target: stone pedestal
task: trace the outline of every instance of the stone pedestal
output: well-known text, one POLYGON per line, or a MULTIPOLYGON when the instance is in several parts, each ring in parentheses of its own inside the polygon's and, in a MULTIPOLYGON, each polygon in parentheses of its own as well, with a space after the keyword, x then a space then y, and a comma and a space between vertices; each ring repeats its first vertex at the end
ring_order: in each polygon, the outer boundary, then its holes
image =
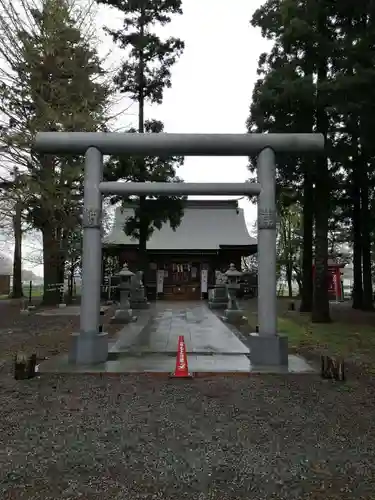
POLYGON ((210 289, 208 295, 208 305, 210 309, 224 309, 227 307, 228 301, 227 289, 225 284, 220 285, 216 285, 215 288, 210 289))
POLYGON ((133 315, 132 309, 130 305, 129 298, 129 291, 126 287, 126 289, 121 289, 120 294, 120 302, 119 307, 116 311, 113 317, 111 318, 110 323, 115 324, 126 324, 131 322, 136 321, 137 318, 133 315))
POLYGON ((249 336, 248 342, 248 346, 250 349, 250 360, 253 365, 270 366, 280 365, 284 366, 288 366, 288 341, 287 337, 276 335, 267 335, 261 336, 257 333, 254 333, 249 336))
POLYGON ((118 309, 110 320, 111 325, 112 324, 127 324, 133 322, 137 320, 137 317, 133 315, 132 309, 128 308, 130 309, 118 309))
POLYGON ((81 333, 77 332, 72 334, 71 341, 71 346, 69 354, 69 363, 74 364, 80 364, 84 365, 104 363, 107 361, 108 353, 108 333, 81 333))
POLYGON ((131 298, 130 303, 131 308, 140 310, 141 309, 148 309, 150 305, 150 304, 145 297, 144 300, 140 300, 131 298))
POLYGON ((138 288, 130 290, 130 297, 129 301, 131 309, 145 309, 149 308, 150 304, 147 300, 146 296, 145 298, 144 288, 142 287, 143 288, 138 288))
POLYGON ((235 310, 233 309, 226 309, 224 312, 224 319, 230 323, 235 324, 245 323, 246 319, 244 315, 244 311, 240 309, 235 310))
POLYGON ((145 309, 149 308, 149 303, 145 295, 145 289, 142 280, 142 272, 138 271, 132 278, 130 290, 130 307, 133 309, 145 309))

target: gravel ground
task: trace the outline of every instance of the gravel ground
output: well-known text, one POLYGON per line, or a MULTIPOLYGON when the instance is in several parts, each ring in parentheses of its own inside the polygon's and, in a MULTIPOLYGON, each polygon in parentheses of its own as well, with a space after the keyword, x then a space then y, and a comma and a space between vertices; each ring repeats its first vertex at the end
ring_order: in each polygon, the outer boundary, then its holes
POLYGON ((141 376, 82 376, 47 377, 19 383, 5 376, 0 383, 0 499, 159 499, 261 499, 266 498, 291 499, 370 499, 375 489, 375 466, 374 391, 358 381, 342 385, 322 381, 312 376, 231 378, 198 379, 191 381, 169 381, 141 376))
MULTIPOLYGON (((44 376, 28 381, 15 381, 5 367, 0 374, 0 499, 58 500, 63 499, 103 500, 134 499, 196 500, 285 499, 371 499, 375 490, 375 388, 367 379, 350 380, 344 384, 323 381, 316 376, 258 376, 170 381, 142 376, 44 376)), ((0 356, 9 361, 12 351, 21 345, 37 347, 40 356, 67 348, 68 336, 78 319, 23 317, 0 314, 0 356)))
MULTIPOLYGON (((20 302, 15 300, 13 301, 0 301, 0 370, 4 363, 8 365, 17 351, 24 351, 31 353, 36 352, 39 358, 48 357, 67 351, 69 347, 71 333, 79 330, 79 316, 42 316, 38 315, 34 312, 29 315, 24 315, 20 314, 20 302)), ((113 314, 114 306, 106 312, 104 319, 105 330, 111 338, 121 327, 121 325, 109 325, 108 323, 110 318, 113 314)))

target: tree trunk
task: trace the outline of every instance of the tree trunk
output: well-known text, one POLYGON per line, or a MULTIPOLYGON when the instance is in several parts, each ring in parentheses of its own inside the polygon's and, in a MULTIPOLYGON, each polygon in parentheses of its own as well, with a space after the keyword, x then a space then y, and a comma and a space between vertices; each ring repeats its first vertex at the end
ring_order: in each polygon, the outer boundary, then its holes
MULTIPOLYGON (((368 161, 373 155, 373 113, 364 106, 359 114, 359 126, 356 131, 359 131, 359 139, 358 143, 361 162, 358 165, 357 169, 360 191, 361 206, 360 211, 362 249, 363 294, 362 299, 361 309, 367 311, 373 311, 372 262, 372 218, 370 198, 369 194, 370 174, 368 161)), ((361 17, 360 22, 362 33, 365 34, 372 27, 368 25, 373 22, 367 13, 361 17)), ((373 70, 373 60, 371 50, 362 62, 368 72, 373 70)), ((373 166, 371 165, 371 171, 373 166)))
POLYGON ((69 266, 68 285, 68 294, 67 299, 69 303, 72 303, 73 299, 74 283, 74 279, 75 267, 76 266, 73 265, 69 266))
POLYGON ((15 213, 13 217, 13 227, 15 244, 14 245, 13 268, 13 279, 11 295, 12 298, 21 298, 25 295, 23 294, 22 279, 22 214, 22 208, 21 204, 17 201, 15 208, 15 213))
MULTIPOLYGON (((366 170, 363 170, 362 174, 363 178, 363 182, 361 184, 361 210, 362 232, 362 258, 363 286, 363 293, 362 310, 369 311, 373 311, 373 293, 372 284, 371 261, 371 255, 370 218, 369 201, 368 178, 366 170)), ((361 168, 366 169, 365 164, 361 168)))
POLYGON ((353 164, 352 187, 352 216, 353 238, 353 278, 354 280, 352 296, 352 307, 355 309, 362 309, 363 303, 363 292, 362 269, 362 245, 361 222, 361 210, 360 187, 360 182, 358 176, 358 168, 360 168, 357 162, 353 164))
POLYGON ((296 279, 299 291, 299 296, 301 297, 303 292, 302 281, 298 278, 296 279))
MULTIPOLYGON (((143 283, 146 288, 146 283, 148 264, 147 246, 148 236, 148 224, 145 224, 142 220, 142 216, 141 216, 139 232, 139 243, 138 264, 139 268, 143 273, 143 283)), ((144 206, 146 200, 142 198, 140 201, 140 212, 142 215, 142 206, 144 206)))
MULTIPOLYGON (((326 153, 319 156, 316 160, 316 183, 315 181, 316 192, 319 193, 319 204, 315 204, 315 264, 312 321, 316 323, 325 323, 330 322, 330 315, 328 291, 328 224, 330 205, 330 174, 328 168, 328 159, 326 153)), ((323 134, 327 140, 329 125, 328 117, 325 108, 325 98, 320 86, 327 80, 327 58, 322 54, 317 54, 317 95, 316 118, 317 131, 323 134)), ((324 9, 319 12, 318 27, 323 36, 326 31, 326 13, 324 9)))
POLYGON ((45 224, 42 231, 43 239, 44 276, 43 304, 48 305, 57 305, 60 301, 60 291, 58 287, 60 277, 60 247, 59 242, 56 238, 56 232, 50 224, 45 224))
MULTIPOLYGON (((138 269, 143 272, 143 283, 146 290, 146 282, 148 262, 147 259, 148 224, 146 224, 144 217, 145 211, 146 197, 142 195, 139 199, 139 212, 140 216, 139 225, 139 236, 138 259, 138 269)), ((138 97, 139 103, 138 128, 138 133, 144 133, 144 57, 143 50, 139 50, 139 93, 138 97)), ((140 180, 146 180, 145 166, 143 162, 143 168, 140 174, 140 180)), ((141 18, 140 31, 140 38, 144 37, 144 27, 141 18)))
MULTIPOLYGON (((312 177, 309 173, 305 173, 304 177, 303 198, 303 240, 302 273, 302 282, 301 297, 300 312, 311 312, 313 299, 313 277, 312 273, 313 255, 313 197, 314 193, 312 177)), ((306 166, 309 168, 310 164, 306 166)))
POLYGON ((65 278, 65 265, 60 261, 62 260, 61 255, 59 255, 58 272, 57 270, 58 276, 58 282, 60 286, 64 286, 65 278))
MULTIPOLYGON (((68 249, 68 229, 63 230, 59 229, 57 232, 57 239, 59 243, 59 255, 58 259, 59 263, 58 274, 58 281, 64 289, 65 281, 66 257, 68 249)), ((60 303, 64 298, 64 294, 61 294, 60 299, 60 303)))
POLYGON ((288 294, 289 298, 292 298, 293 296, 293 290, 292 281, 293 281, 292 277, 293 273, 292 263, 290 262, 288 262, 286 266, 286 275, 288 287, 288 294))
POLYGON ((325 323, 330 322, 330 316, 328 290, 328 240, 327 236, 328 230, 328 216, 327 201, 323 201, 323 196, 328 196, 328 193, 323 195, 322 191, 319 189, 321 200, 319 208, 316 212, 316 225, 315 248, 315 267, 312 317, 312 321, 316 323, 325 323))

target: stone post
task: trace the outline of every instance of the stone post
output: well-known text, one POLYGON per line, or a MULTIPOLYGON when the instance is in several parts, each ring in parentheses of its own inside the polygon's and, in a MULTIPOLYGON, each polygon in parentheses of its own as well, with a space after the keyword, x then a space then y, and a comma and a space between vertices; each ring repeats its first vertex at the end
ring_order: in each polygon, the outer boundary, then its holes
POLYGON ((83 364, 92 364, 106 362, 108 354, 108 344, 107 333, 99 333, 100 315, 101 269, 102 265, 101 238, 101 223, 102 201, 99 186, 102 179, 103 160, 101 152, 93 146, 86 151, 84 182, 84 206, 82 223, 83 229, 82 289, 80 323, 80 333, 73 333, 73 340, 69 358, 70 363, 83 364))
POLYGON ((276 209, 275 176, 276 169, 275 164, 275 155, 272 149, 264 149, 259 155, 258 160, 258 178, 262 187, 258 200, 258 313, 259 335, 276 335, 277 329, 276 273, 276 209))
POLYGON ((250 358, 252 363, 262 365, 283 365, 288 364, 287 339, 277 335, 277 306, 276 283, 276 225, 277 219, 275 185, 276 170, 275 161, 275 154, 272 149, 266 148, 259 153, 258 160, 258 180, 262 187, 258 200, 258 316, 259 334, 252 334, 250 338, 250 358))

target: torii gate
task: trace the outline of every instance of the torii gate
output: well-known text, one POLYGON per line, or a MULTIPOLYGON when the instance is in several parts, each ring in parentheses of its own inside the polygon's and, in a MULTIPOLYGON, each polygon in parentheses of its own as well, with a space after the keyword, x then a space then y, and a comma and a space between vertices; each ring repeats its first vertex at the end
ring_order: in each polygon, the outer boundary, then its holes
POLYGON ((70 354, 70 361, 77 364, 92 364, 106 362, 108 355, 108 343, 107 334, 99 332, 102 255, 101 228, 102 206, 102 193, 130 195, 258 195, 258 314, 259 334, 251 338, 250 355, 252 363, 274 365, 285 363, 285 341, 277 335, 276 260, 276 241, 275 152, 294 153, 320 152, 324 150, 324 137, 320 134, 178 134, 161 133, 153 134, 82 132, 41 132, 36 135, 35 150, 41 153, 60 155, 69 154, 85 154, 83 230, 82 279, 82 290, 80 324, 80 332, 75 333, 70 354), (102 182, 103 155, 179 156, 248 156, 257 154, 258 183, 142 183, 102 182))

